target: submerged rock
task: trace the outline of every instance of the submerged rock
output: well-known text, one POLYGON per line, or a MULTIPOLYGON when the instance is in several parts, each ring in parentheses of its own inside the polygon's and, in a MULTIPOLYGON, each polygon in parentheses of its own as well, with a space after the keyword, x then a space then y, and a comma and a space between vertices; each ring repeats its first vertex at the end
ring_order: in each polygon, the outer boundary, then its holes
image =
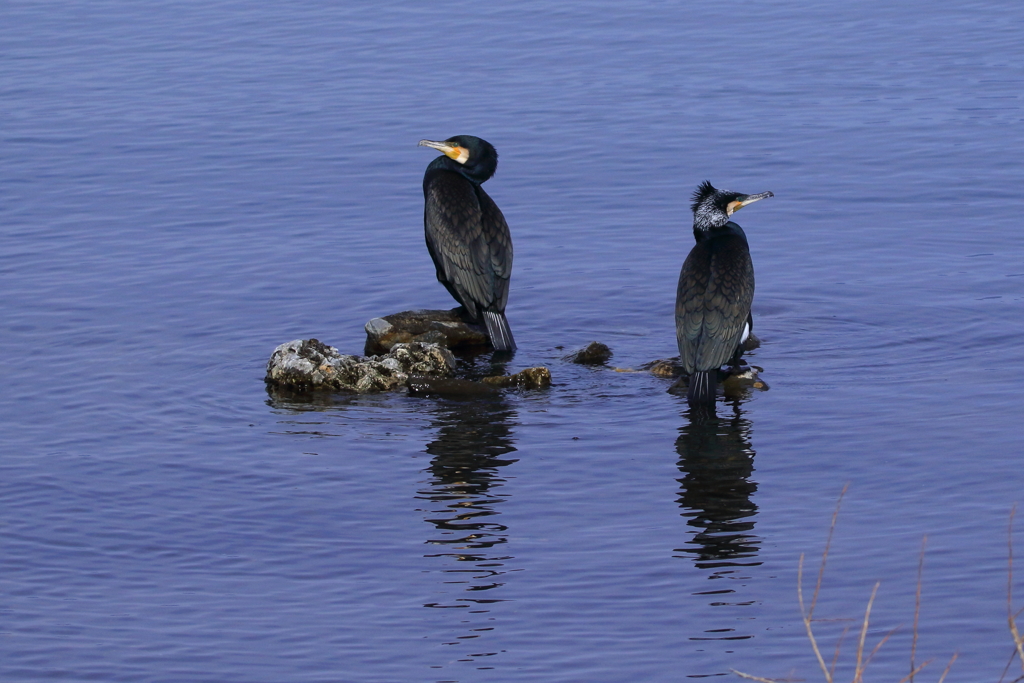
POLYGON ((543 388, 551 385, 551 374, 547 367, 535 367, 526 369, 513 375, 484 377, 482 381, 487 384, 495 387, 531 389, 543 388))
POLYGON ((609 347, 602 343, 594 341, 590 343, 566 357, 566 359, 573 363, 589 365, 599 365, 607 363, 611 358, 613 354, 609 347))
POLYGON ((430 344, 436 344, 451 349, 487 345, 489 341, 483 326, 469 322, 462 307, 449 310, 411 310, 372 319, 366 323, 365 328, 367 335, 364 351, 367 355, 388 353, 396 344, 416 342, 430 344))
POLYGON ((337 349, 314 339, 304 340, 300 339, 278 346, 268 362, 265 380, 268 384, 302 390, 337 390, 363 393, 391 390, 406 386, 411 376, 448 377, 455 372, 455 360, 450 351, 436 344, 410 343, 394 344, 388 354, 362 357, 340 354, 337 349))
MULTIPOLYGON (((639 366, 641 370, 645 370, 658 377, 669 378, 683 377, 687 374, 680 364, 678 356, 672 358, 652 361, 639 366)), ((741 345, 744 352, 759 348, 761 344, 760 339, 751 333, 746 341, 741 345)), ((720 382, 733 375, 726 366, 724 370, 719 370, 719 378, 720 382)), ((742 370, 749 370, 749 366, 742 366, 742 370)), ((754 377, 756 378, 756 371, 760 371, 759 367, 755 369, 754 377)))
MULTIPOLYGON (((727 396, 733 396, 741 393, 746 389, 751 388, 763 391, 767 391, 770 387, 758 374, 764 370, 756 366, 740 366, 736 368, 725 366, 718 371, 718 381, 727 396)), ((680 364, 678 356, 673 358, 653 361, 640 366, 641 370, 645 370, 656 376, 668 379, 677 378, 676 382, 670 387, 669 391, 674 393, 679 392, 685 393, 688 386, 689 376, 680 364)))
POLYGON ((466 398, 496 395, 500 393, 497 388, 483 382, 454 378, 441 378, 413 377, 408 380, 408 390, 410 395, 436 395, 459 398, 466 398))
POLYGON ((652 374, 659 377, 668 378, 676 377, 684 373, 683 369, 675 362, 663 360, 659 360, 642 366, 643 369, 647 369, 652 374))
POLYGON ((764 369, 754 366, 745 366, 737 373, 731 373, 721 381, 726 395, 730 395, 741 392, 744 389, 751 388, 763 391, 767 391, 770 387, 758 375, 764 369))
MULTIPOLYGON (((758 375, 764 369, 754 366, 741 366, 737 368, 731 368, 727 366, 718 370, 718 382, 726 397, 737 397, 743 395, 747 389, 766 391, 771 387, 758 375)), ((676 382, 668 389, 669 393, 686 394, 689 382, 689 375, 678 365, 678 358, 667 361, 657 361, 649 368, 653 374, 657 368, 661 374, 656 375, 668 378, 677 377, 676 382), (675 374, 666 374, 673 371, 675 374)))

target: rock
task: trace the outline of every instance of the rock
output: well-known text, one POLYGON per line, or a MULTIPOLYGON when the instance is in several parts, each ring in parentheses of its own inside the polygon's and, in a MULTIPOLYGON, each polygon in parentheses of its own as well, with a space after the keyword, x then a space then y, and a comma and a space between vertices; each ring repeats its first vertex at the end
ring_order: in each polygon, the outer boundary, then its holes
POLYGON ((652 374, 659 377, 669 378, 678 376, 684 372, 679 366, 670 361, 661 360, 648 364, 645 368, 652 374))
POLYGON ((751 388, 766 392, 770 387, 759 377, 759 373, 764 369, 754 366, 743 366, 740 372, 730 374, 722 380, 723 388, 727 396, 742 393, 744 389, 751 388))
MULTIPOLYGON (((658 377, 669 378, 679 377, 686 374, 679 362, 679 356, 671 358, 652 361, 639 366, 641 370, 645 370, 658 377)), ((760 339, 750 332, 747 339, 742 346, 744 352, 756 349, 760 347, 761 343, 760 339)), ((720 380, 723 382, 725 377, 730 376, 727 370, 725 371, 720 370, 719 375, 720 380)), ((618 371, 627 371, 624 369, 615 369, 618 371)))
POLYGON ((389 352, 395 344, 416 342, 443 346, 449 349, 488 345, 489 341, 483 326, 469 322, 462 307, 449 310, 411 310, 373 319, 366 323, 365 328, 367 335, 364 351, 367 355, 384 354, 389 352))
POLYGON ((537 367, 526 369, 513 375, 484 377, 482 381, 487 384, 495 387, 510 388, 535 389, 551 386, 551 374, 547 367, 537 367))
POLYGON ((436 344, 426 344, 415 342, 408 344, 397 344, 392 348, 387 357, 395 359, 400 365, 402 371, 408 374, 444 377, 451 376, 454 372, 456 367, 455 358, 448 349, 436 344))
POLYGON ((265 380, 268 384, 300 390, 315 390, 352 391, 360 393, 391 390, 406 386, 411 376, 449 377, 455 372, 455 360, 450 351, 436 344, 410 343, 396 343, 386 355, 359 357, 340 354, 337 349, 315 339, 291 341, 276 348, 268 362, 265 380))
POLYGON ((602 343, 595 341, 591 342, 581 349, 567 356, 566 359, 573 363, 589 365, 596 365, 605 364, 613 356, 612 352, 608 346, 602 343))
POLYGON ((681 376, 686 374, 679 362, 679 357, 674 357, 669 359, 661 359, 645 363, 639 366, 641 371, 647 371, 656 376, 666 378, 672 378, 681 376))
MULTIPOLYGON (((741 366, 737 368, 724 367, 718 371, 718 380, 728 397, 743 393, 744 389, 751 388, 763 391, 769 390, 769 386, 758 375, 764 369, 754 366, 741 366)), ((656 376, 669 379, 677 378, 676 382, 668 390, 673 393, 680 392, 684 393, 688 385, 688 375, 679 363, 679 356, 668 359, 658 360, 643 364, 640 368, 647 371, 656 376)), ((760 344, 759 340, 754 339, 756 344, 760 344)))
POLYGON ((359 362, 358 357, 342 355, 334 348, 326 345, 314 338, 307 340, 297 340, 278 346, 272 354, 267 366, 266 381, 275 385, 288 386, 303 386, 311 388, 320 388, 333 384, 335 378, 344 372, 346 368, 359 362))
MULTIPOLYGON (((726 397, 733 398, 740 397, 745 394, 747 389, 754 389, 766 392, 770 388, 766 382, 760 378, 759 374, 764 369, 754 366, 741 366, 737 368, 726 367, 718 371, 718 381, 726 397)), ((678 380, 668 389, 668 393, 677 393, 683 395, 687 392, 689 378, 682 369, 675 366, 678 371, 678 380)), ((660 363, 670 365, 672 361, 660 361, 660 363)), ((670 378, 674 375, 658 375, 670 378)))

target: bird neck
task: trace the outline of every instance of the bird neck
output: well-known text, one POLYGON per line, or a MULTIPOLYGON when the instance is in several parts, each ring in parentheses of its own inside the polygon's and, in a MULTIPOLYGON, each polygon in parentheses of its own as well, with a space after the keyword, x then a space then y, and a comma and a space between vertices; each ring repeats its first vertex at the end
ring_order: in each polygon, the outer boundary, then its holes
POLYGON ((695 223, 693 229, 695 240, 699 243, 718 236, 732 234, 742 236, 745 240, 745 233, 739 225, 729 220, 726 224, 707 227, 699 225, 695 223))
POLYGON ((493 170, 482 169, 472 166, 463 165, 452 159, 446 156, 439 156, 428 165, 427 171, 434 170, 445 170, 460 174, 468 180, 476 184, 481 184, 490 178, 494 172, 493 170))
POLYGON ((693 208, 693 226, 695 233, 697 230, 710 231, 725 226, 729 221, 729 214, 712 201, 709 200, 701 202, 693 208))

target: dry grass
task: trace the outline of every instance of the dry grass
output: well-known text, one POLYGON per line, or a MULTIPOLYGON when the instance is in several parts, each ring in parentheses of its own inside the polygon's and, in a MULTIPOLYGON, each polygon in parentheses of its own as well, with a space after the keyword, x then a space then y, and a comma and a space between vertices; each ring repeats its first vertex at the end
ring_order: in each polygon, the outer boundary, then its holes
MULTIPOLYGON (((1008 537, 1008 572, 1007 595, 1008 624, 1014 642, 1015 652, 1020 661, 1022 671, 1022 675, 1014 679, 1013 683, 1024 680, 1024 639, 1018 627, 1017 622, 1018 617, 1024 612, 1024 608, 1015 612, 1013 606, 1012 590, 1013 586, 1013 526, 1016 509, 1015 505, 1010 514, 1008 537)), ((1002 682, 1012 662, 1012 656, 1000 679, 1000 683, 1002 682)))
MULTIPOLYGON (((842 489, 833 514, 814 589, 809 605, 805 602, 803 588, 803 575, 804 555, 799 559, 797 594, 802 618, 809 641, 826 683, 835 683, 835 671, 842 645, 850 627, 846 628, 837 640, 831 662, 827 665, 814 630, 814 613, 816 609, 826 565, 841 504, 849 485, 842 489)), ((1009 683, 1021 683, 1024 679, 1024 637, 1017 623, 1024 609, 1014 611, 1012 590, 1013 584, 1013 524, 1016 507, 1010 513, 1008 548, 1009 556, 1007 594, 1008 623, 1014 646, 1014 650, 998 683, 1002 683, 1015 657, 1020 659, 1022 674, 1009 683)), ((863 683, 865 670, 881 647, 894 633, 895 629, 884 636, 865 656, 867 635, 871 612, 880 583, 876 583, 871 592, 861 625, 855 653, 855 665, 852 683, 863 683)), ((927 541, 926 536, 922 543, 918 569, 910 660, 910 671, 898 683, 914 683, 916 676, 933 661, 929 659, 917 666, 916 659, 924 554, 927 541)), ((763 683, 781 683, 788 679, 774 679, 759 677, 733 670, 731 671, 742 678, 763 683)), ((943 683, 959 654, 954 652, 938 679, 938 683, 943 683)))

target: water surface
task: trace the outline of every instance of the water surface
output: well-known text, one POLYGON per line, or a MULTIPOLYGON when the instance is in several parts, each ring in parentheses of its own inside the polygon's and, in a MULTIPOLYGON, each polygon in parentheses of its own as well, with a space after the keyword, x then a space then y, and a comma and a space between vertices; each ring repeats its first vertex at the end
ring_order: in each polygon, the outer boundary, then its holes
POLYGON ((923 658, 961 652, 948 681, 996 678, 1012 651, 1005 620, 1006 521, 1024 486, 1019 377, 1024 250, 1020 236, 1024 8, 1014 3, 720 3, 714 6, 593 2, 559 8, 534 1, 494 7, 458 2, 357 5, 10 1, 0 11, 0 346, 5 360, 0 465, 0 678, 6 681, 674 681, 746 671, 763 676, 818 676, 795 603, 797 558, 820 553, 838 493, 849 482, 818 614, 827 619, 857 617, 878 580, 871 638, 904 624, 871 664, 876 676, 906 675, 918 548, 928 534, 919 652, 923 658), (303 399, 265 391, 263 365, 277 343, 314 336, 351 354, 361 350, 366 319, 404 309, 450 307, 423 246, 421 176, 432 155, 415 142, 473 133, 495 143, 502 160, 487 188, 510 221, 517 251, 508 312, 520 349, 505 371, 547 364, 556 380, 552 389, 472 401, 392 395, 303 399), (740 191, 776 194, 737 215, 749 238, 758 279, 753 318, 764 345, 751 355, 772 390, 719 406, 716 422, 695 420, 659 377, 568 365, 563 355, 592 339, 611 345, 620 369, 675 355, 671 313, 678 269, 691 245, 689 194, 702 179, 740 191))

